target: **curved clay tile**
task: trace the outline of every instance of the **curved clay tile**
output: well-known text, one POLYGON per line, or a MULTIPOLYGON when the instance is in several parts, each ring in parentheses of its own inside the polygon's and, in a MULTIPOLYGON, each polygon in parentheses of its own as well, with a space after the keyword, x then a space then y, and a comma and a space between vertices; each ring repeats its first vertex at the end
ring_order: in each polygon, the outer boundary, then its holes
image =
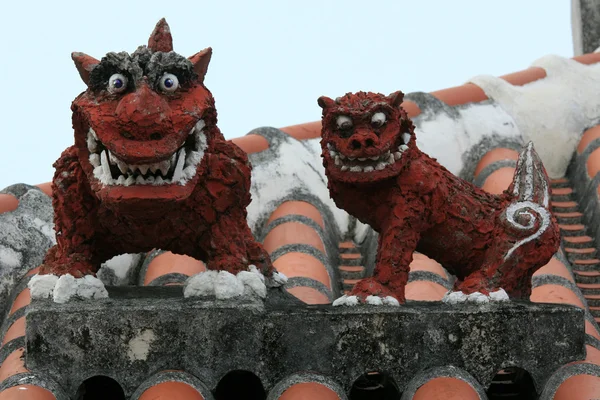
POLYGON ((450 106, 454 106, 469 103, 479 102, 489 99, 485 93, 480 87, 472 83, 467 83, 460 86, 439 90, 430 93, 435 97, 450 106))
POLYGON ((600 170, 600 148, 597 148, 589 154, 586 163, 586 168, 589 178, 592 179, 597 175, 600 170))
POLYGON ((551 274, 562 277, 574 283, 575 283, 572 275, 569 269, 559 260, 554 256, 550 261, 550 262, 535 272, 533 276, 545 275, 546 274, 551 274))
POLYGON ((29 305, 31 301, 30 289, 26 287, 18 294, 13 302, 12 306, 9 312, 8 316, 11 316, 15 312, 20 309, 29 305))
POLYGON ((165 382, 159 383, 147 389, 139 396, 138 400, 205 400, 205 398, 193 387, 186 383, 174 381, 165 382))
POLYGON ((600 62, 600 53, 588 53, 590 54, 585 54, 578 56, 574 57, 573 59, 583 64, 589 65, 590 64, 594 64, 600 62))
POLYGON ((544 68, 538 67, 532 67, 527 69, 506 75, 500 76, 500 78, 516 86, 521 86, 535 81, 546 77, 546 72, 544 68))
POLYGON ((280 130, 295 138, 299 140, 310 139, 320 137, 321 133, 321 121, 312 122, 289 126, 280 128, 280 130))
POLYGON ((14 375, 21 373, 29 372, 25 367, 24 352, 24 348, 20 348, 15 350, 6 357, 2 364, 0 368, 0 382, 4 381, 8 378, 14 375))
POLYGON ((14 321, 10 326, 3 337, 2 344, 3 345, 7 343, 16 338, 20 337, 25 336, 25 316, 22 316, 14 321))
POLYGON ((585 150, 590 143, 597 139, 600 139, 600 124, 586 130, 583 134, 577 148, 577 152, 580 154, 585 150))
POLYGON ((483 185, 482 189, 490 193, 495 194, 501 194, 509 185, 512 181, 514 176, 515 168, 509 167, 504 167, 495 171, 488 176, 483 185))
POLYGON ((234 143, 247 153, 250 154, 260 152, 265 150, 269 148, 269 142, 262 136, 254 134, 248 134, 248 135, 232 139, 233 144, 234 143))
POLYGON ((0 214, 5 212, 14 211, 18 206, 18 201, 13 195, 7 194, 0 194, 0 214))
POLYGON ((170 252, 164 252, 151 259, 146 269, 145 274, 143 277, 143 284, 148 285, 161 276, 169 274, 181 274, 191 276, 206 270, 205 264, 203 262, 188 256, 174 254, 170 252))
POLYGON ((468 383, 456 378, 442 377, 438 377, 429 381, 419 388, 414 395, 411 400, 480 400, 480 396, 477 393, 468 383))
POLYGON ((36 185, 40 190, 49 196, 52 196, 51 182, 47 182, 45 183, 44 183, 36 185))
POLYGON ((322 384, 314 382, 307 382, 305 383, 298 383, 291 386, 280 395, 279 400, 307 400, 311 399, 318 400, 340 400, 341 398, 334 390, 322 384))
POLYGON ((600 377, 597 377, 589 375, 579 374, 566 379, 560 386, 556 392, 553 400, 593 400, 599 397, 600 391, 600 377))
POLYGON ((323 236, 324 220, 317 207, 307 202, 301 201, 286 201, 276 208, 270 216, 264 229, 266 234, 263 241, 263 245, 272 258, 276 269, 291 279, 288 283, 289 293, 309 304, 322 304, 332 302, 331 295, 334 291, 333 286, 333 278, 325 263, 327 259, 327 254, 323 236))
POLYGON ((450 288, 446 272, 440 264, 432 259, 420 253, 414 253, 412 262, 410 268, 409 282, 406 287, 406 296, 407 300, 424 301, 440 301, 450 288))
POLYGON ((474 172, 474 177, 477 178, 480 173, 487 167, 496 162, 498 165, 507 166, 504 164, 512 164, 511 160, 515 162, 514 164, 516 167, 516 162, 518 158, 519 154, 516 150, 507 148, 498 147, 493 149, 489 151, 480 159, 474 172))
POLYGON ((38 386, 26 384, 27 385, 20 385, 11 387, 4 390, 0 392, 0 400, 55 400, 56 398, 51 392, 46 389, 42 388, 38 386))

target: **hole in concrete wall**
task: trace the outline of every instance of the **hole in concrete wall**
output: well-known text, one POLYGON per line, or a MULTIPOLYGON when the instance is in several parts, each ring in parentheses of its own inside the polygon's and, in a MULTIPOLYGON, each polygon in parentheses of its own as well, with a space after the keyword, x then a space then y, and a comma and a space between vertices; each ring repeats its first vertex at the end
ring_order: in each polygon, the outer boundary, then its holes
POLYGON ((494 377, 487 393, 489 400, 533 400, 538 399, 533 380, 530 374, 525 370, 518 367, 510 367, 499 371, 494 377))
POLYGON ((349 400, 398 400, 401 398, 401 394, 393 378, 387 373, 383 372, 373 371, 360 376, 354 383, 349 394, 349 400))
POLYGON ((80 385, 77 393, 76 400, 104 400, 108 399, 115 400, 125 400, 125 395, 123 390, 118 382, 110 377, 98 375, 87 379, 80 385))
POLYGON ((251 372, 242 370, 236 370, 228 373, 221 379, 214 392, 215 400, 266 400, 266 393, 260 380, 256 375, 251 372))

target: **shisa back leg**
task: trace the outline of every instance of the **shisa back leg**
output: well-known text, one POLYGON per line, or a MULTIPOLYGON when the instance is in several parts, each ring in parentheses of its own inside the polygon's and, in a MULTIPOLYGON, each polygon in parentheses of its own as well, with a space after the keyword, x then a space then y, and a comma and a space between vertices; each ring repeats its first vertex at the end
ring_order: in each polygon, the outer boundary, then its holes
POLYGON ((469 276, 462 282, 457 283, 456 289, 468 293, 478 291, 486 293, 492 288, 503 288, 511 298, 528 299, 531 293, 531 278, 534 272, 546 264, 559 247, 560 237, 557 225, 549 210, 550 192, 549 180, 541 161, 530 142, 520 154, 512 183, 506 192, 512 194, 512 201, 497 215, 498 223, 493 233, 494 240, 486 255, 482 268, 469 276))

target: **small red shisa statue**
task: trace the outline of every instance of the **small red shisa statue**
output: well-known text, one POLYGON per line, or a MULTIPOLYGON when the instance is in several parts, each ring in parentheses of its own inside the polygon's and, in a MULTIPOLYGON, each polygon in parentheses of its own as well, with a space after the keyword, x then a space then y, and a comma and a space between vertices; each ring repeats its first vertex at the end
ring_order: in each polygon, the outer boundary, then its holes
MULTIPOLYGON (((155 247, 204 260, 211 271, 225 271, 234 275, 251 270, 254 274, 245 278, 257 285, 265 279, 258 272, 269 278, 275 273, 268 254, 254 238, 246 222, 246 207, 250 202, 251 167, 246 154, 232 142, 226 141, 217 126, 217 115, 213 97, 203 82, 211 56, 210 47, 188 58, 173 52, 170 28, 163 18, 156 26, 146 46, 141 46, 133 53, 109 53, 99 61, 83 53, 73 53, 72 57, 82 79, 89 86, 72 104, 75 144, 64 151, 54 165, 56 169, 52 184, 57 244, 48 251, 39 274, 70 275, 74 278, 88 277, 96 272, 102 262, 122 253, 147 252, 155 247)), ((217 274, 207 273, 202 294, 209 294, 217 274)))
POLYGON ((335 100, 323 96, 317 101, 322 108, 322 155, 331 196, 337 205, 370 226, 380 234, 374 275, 358 282, 349 295, 341 297, 333 305, 353 305, 361 302, 394 305, 405 302, 405 288, 414 251, 418 251, 438 261, 457 278, 454 287, 455 292, 445 296, 448 302, 503 300, 510 298, 527 299, 531 292, 531 278, 533 273, 548 262, 560 247, 558 225, 549 210, 549 181, 544 168, 531 142, 521 152, 512 184, 502 195, 493 195, 457 177, 417 148, 413 124, 401 106, 404 93, 396 92, 388 96, 374 93, 349 93, 335 100))

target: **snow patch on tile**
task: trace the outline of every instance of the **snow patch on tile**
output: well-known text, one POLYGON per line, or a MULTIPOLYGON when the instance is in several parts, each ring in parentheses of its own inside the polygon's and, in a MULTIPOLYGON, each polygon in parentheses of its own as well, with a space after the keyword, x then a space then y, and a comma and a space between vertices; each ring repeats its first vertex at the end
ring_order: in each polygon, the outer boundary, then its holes
POLYGON ((90 275, 87 275, 81 278, 75 278, 70 273, 59 277, 56 283, 53 294, 54 303, 65 303, 73 299, 83 300, 94 299, 108 298, 108 293, 102 282, 97 278, 90 275))
POLYGON ((532 141, 551 178, 563 176, 584 130, 600 123, 600 97, 597 92, 600 85, 600 64, 584 65, 572 59, 551 55, 540 58, 531 66, 545 68, 547 77, 522 86, 514 86, 497 77, 485 76, 474 77, 469 81, 482 88, 484 92, 508 113, 515 121, 525 141, 532 141))
POLYGON ((464 167, 463 154, 482 141, 484 137, 494 135, 507 139, 513 139, 520 142, 521 134, 514 120, 509 114, 496 104, 489 102, 481 102, 464 105, 452 108, 453 114, 449 114, 442 109, 435 113, 425 111, 413 119, 415 126, 416 142, 419 149, 434 158, 451 172, 458 175, 464 167))
POLYGON ((147 359, 150 350, 151 344, 155 341, 155 337, 154 333, 152 329, 146 329, 141 331, 127 343, 127 354, 131 362, 139 360, 144 361, 147 359))
POLYGON ((32 299, 48 299, 53 298, 54 289, 56 285, 58 280, 58 276, 50 274, 41 275, 37 274, 31 277, 28 283, 28 287, 30 290, 30 294, 32 299))
POLYGON ((21 253, 17 252, 10 247, 2 246, 0 244, 0 263, 7 267, 11 268, 15 268, 21 265, 22 257, 21 253))

